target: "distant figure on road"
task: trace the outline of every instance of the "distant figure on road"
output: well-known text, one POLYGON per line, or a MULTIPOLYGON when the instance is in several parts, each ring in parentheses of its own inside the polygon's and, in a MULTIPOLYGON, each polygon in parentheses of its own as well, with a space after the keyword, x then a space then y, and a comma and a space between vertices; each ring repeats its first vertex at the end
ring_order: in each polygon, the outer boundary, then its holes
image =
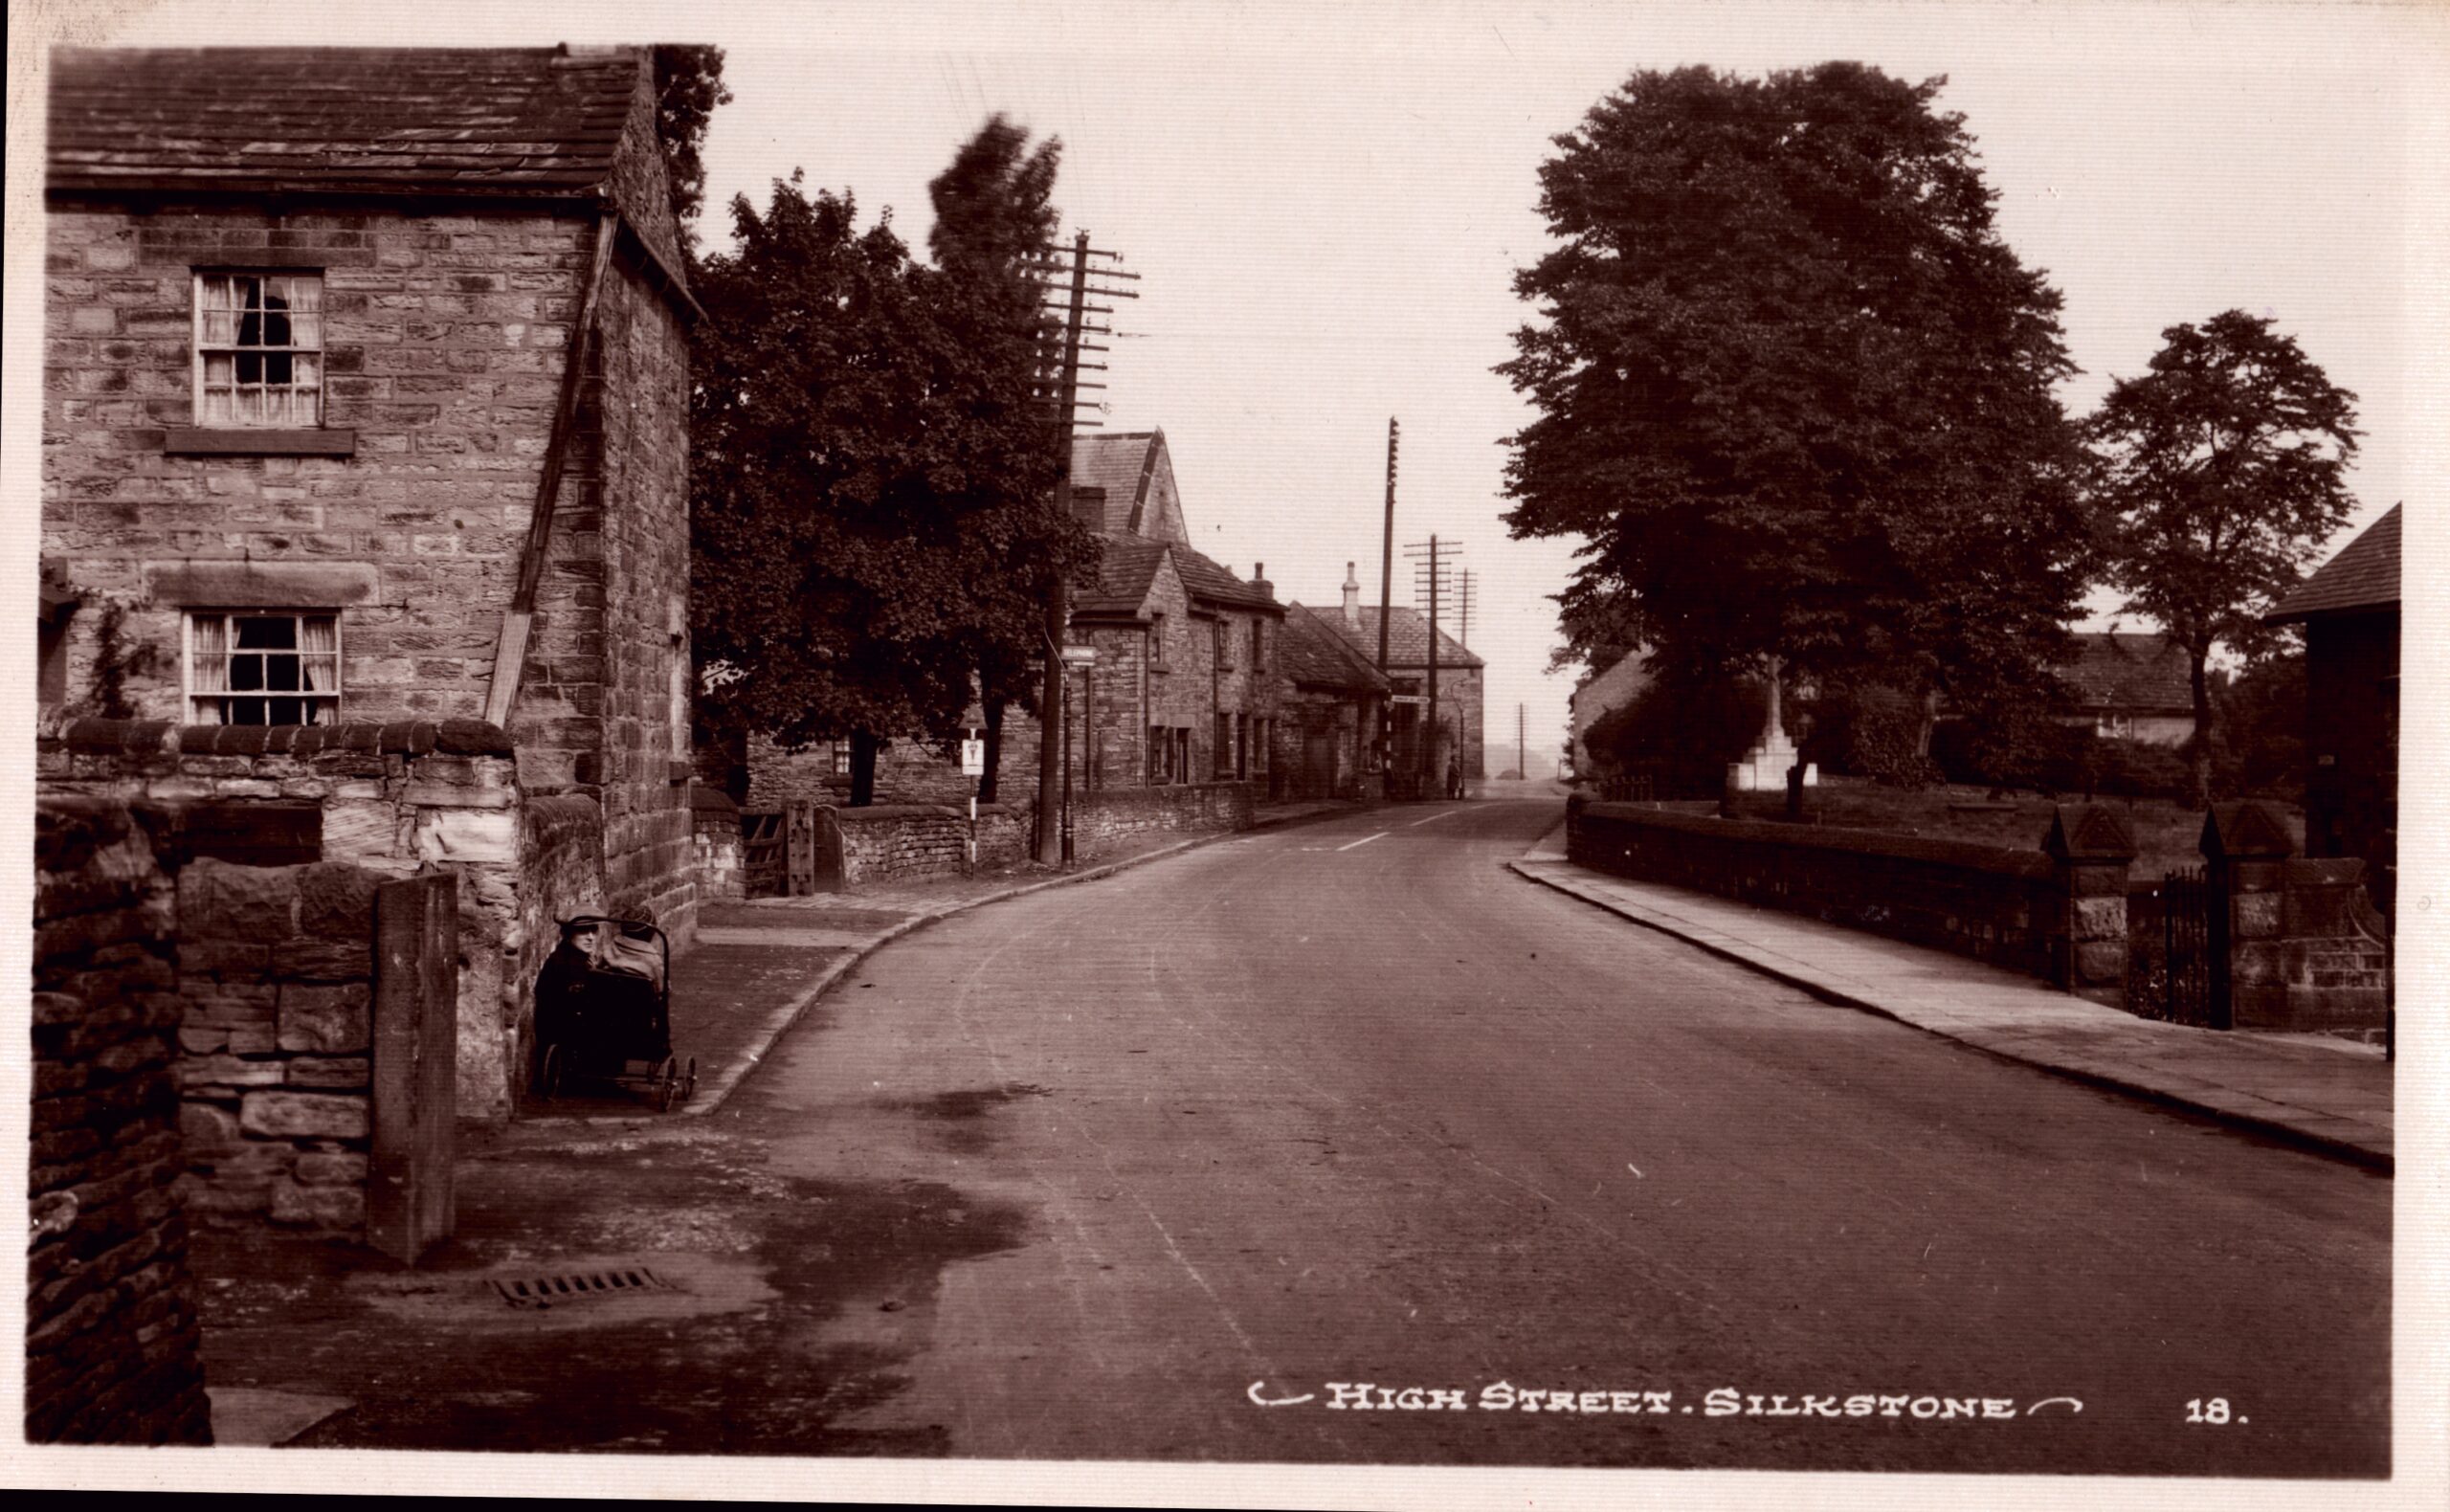
POLYGON ((1450 799, 1460 798, 1463 793, 1463 776, 1459 754, 1450 754, 1446 774, 1446 792, 1450 799))

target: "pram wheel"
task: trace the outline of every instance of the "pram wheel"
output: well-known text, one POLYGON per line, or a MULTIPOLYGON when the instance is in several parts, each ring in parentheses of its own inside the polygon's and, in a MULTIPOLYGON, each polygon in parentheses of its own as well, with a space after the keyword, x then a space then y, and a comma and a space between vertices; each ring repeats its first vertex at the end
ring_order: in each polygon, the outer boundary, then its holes
POLYGON ((679 1100, 684 1103, 693 1097, 698 1078, 698 1064, 696 1056, 692 1056, 686 1059, 683 1077, 683 1088, 679 1100))
POLYGON ((565 1058, 560 1045, 554 1044, 546 1049, 538 1078, 539 1092, 544 1099, 550 1100, 558 1096, 565 1069, 565 1058))
POLYGON ((657 1067, 654 1079, 654 1101, 658 1112, 669 1112, 676 1103, 679 1090, 679 1065, 676 1058, 667 1056, 657 1067))

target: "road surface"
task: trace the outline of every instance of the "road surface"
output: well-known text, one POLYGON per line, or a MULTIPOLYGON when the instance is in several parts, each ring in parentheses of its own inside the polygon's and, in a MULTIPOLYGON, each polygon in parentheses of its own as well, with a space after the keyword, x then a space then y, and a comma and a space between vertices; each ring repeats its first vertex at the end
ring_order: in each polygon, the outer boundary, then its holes
POLYGON ((652 1259, 677 1293, 523 1314, 451 1292, 443 1277, 244 1282, 211 1300, 214 1379, 347 1400, 300 1443, 971 1456, 2370 1477, 2388 1474, 2390 1181, 2044 1075, 1779 986, 1504 871, 1558 816, 1554 803, 1484 801, 1402 807, 1240 838, 949 919, 879 951, 824 998, 717 1115, 608 1130, 523 1129, 463 1167, 460 1241, 442 1268, 652 1259))

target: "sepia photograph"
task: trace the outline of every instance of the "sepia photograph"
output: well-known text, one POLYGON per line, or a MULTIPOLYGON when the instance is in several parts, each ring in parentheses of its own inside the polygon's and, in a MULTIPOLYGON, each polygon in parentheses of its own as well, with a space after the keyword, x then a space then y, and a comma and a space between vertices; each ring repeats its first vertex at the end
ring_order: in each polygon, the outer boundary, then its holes
POLYGON ((24 1056, 0 1057, 0 1133, 29 1214, 8 1483, 30 1487, 1236 1506, 2439 1506, 2450 1488, 2442 1174, 2440 552, 2430 511, 2450 501, 2450 11, 2402 4, 1176 2, 272 5, 259 0, 46 0, 10 14, 4 552, 37 637, 0 668, 29 731, 8 757, 24 1056))

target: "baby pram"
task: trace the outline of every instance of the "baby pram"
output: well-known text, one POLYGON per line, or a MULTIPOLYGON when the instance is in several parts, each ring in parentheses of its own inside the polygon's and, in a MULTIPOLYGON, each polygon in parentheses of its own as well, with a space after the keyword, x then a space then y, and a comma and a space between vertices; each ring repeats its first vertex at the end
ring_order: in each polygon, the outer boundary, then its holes
POLYGON ((668 1111, 693 1094, 698 1067, 694 1055, 681 1063, 673 1053, 669 1023, 669 942, 655 924, 581 915, 560 924, 560 940, 538 980, 536 1010, 538 1054, 537 1090, 547 1100, 559 1096, 567 1082, 597 1080, 647 1091, 658 1111, 668 1111))

